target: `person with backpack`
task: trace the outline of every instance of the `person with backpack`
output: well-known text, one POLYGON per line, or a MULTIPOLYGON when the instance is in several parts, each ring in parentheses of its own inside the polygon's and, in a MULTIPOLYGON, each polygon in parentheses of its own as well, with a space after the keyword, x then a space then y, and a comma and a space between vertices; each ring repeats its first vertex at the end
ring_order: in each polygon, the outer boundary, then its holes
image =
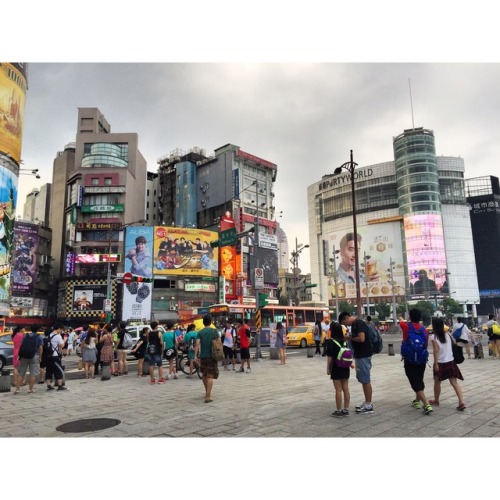
MULTIPOLYGON (((166 378, 167 380, 172 379, 178 379, 177 368, 177 350, 178 346, 176 333, 174 329, 174 323, 170 321, 166 321, 166 331, 162 335, 163 346, 163 350, 164 358, 168 361, 169 367, 169 372, 166 378)), ((160 379, 158 383, 160 383, 160 379)))
POLYGON ((332 414, 333 417, 342 417, 349 416, 350 395, 349 388, 350 369, 354 368, 353 359, 353 354, 346 341, 342 325, 336 322, 332 322, 330 326, 330 337, 326 343, 325 348, 327 359, 327 373, 329 373, 334 385, 336 409, 332 414), (344 350, 343 354, 340 350, 344 350))
POLYGON ((401 348, 401 353, 404 363, 404 370, 412 389, 415 393, 415 398, 410 404, 417 409, 423 409, 424 414, 428 415, 434 410, 424 394, 425 385, 424 380, 425 371, 429 355, 428 350, 428 342, 429 334, 421 322, 422 315, 420 309, 414 308, 409 311, 410 322, 406 322, 404 318, 400 318, 399 324, 403 332, 401 348))
POLYGON ((24 384, 25 377, 28 367, 30 372, 28 393, 32 393, 36 392, 34 389, 36 378, 39 374, 39 360, 42 354, 43 342, 42 337, 37 332, 37 327, 33 326, 32 331, 24 336, 18 352, 19 363, 18 370, 18 375, 14 395, 19 394, 21 386, 24 384))
POLYGON ((359 383, 361 383, 365 400, 362 404, 356 406, 356 413, 361 414, 373 413, 374 409, 372 401, 373 389, 371 384, 372 350, 369 338, 368 327, 364 321, 355 317, 348 312, 344 311, 339 314, 338 321, 340 324, 350 328, 350 340, 352 347, 354 356, 356 372, 356 377, 359 383))
POLYGON ((158 328, 158 322, 152 320, 151 325, 151 329, 148 333, 147 338, 148 342, 147 353, 147 357, 149 365, 150 384, 155 384, 156 380, 154 376, 154 372, 155 364, 158 368, 158 384, 163 384, 167 382, 163 377, 162 356, 164 345, 162 335, 158 328))
POLYGON ((322 354, 320 349, 322 333, 322 328, 321 326, 322 322, 321 320, 317 320, 314 327, 313 334, 313 338, 316 346, 316 350, 315 351, 314 356, 319 356, 322 354))
POLYGON ((471 333, 469 329, 465 323, 465 319, 462 317, 457 317, 457 321, 452 329, 452 335, 455 339, 457 343, 461 343, 464 344, 468 358, 471 359, 470 341, 470 337, 471 333))
POLYGON ((51 384, 52 378, 54 378, 56 387, 60 391, 68 389, 63 385, 64 373, 61 362, 62 350, 64 343, 61 334, 63 330, 63 326, 60 324, 55 324, 52 333, 44 341, 44 349, 47 353, 46 358, 46 373, 45 378, 47 386, 47 391, 54 390, 54 388, 51 384))
POLYGON ((126 322, 122 321, 119 324, 117 335, 117 340, 116 349, 118 360, 118 370, 114 375, 128 375, 128 365, 127 356, 128 348, 124 344, 125 334, 127 333, 126 326, 126 322))
POLYGON ((186 376, 190 379, 194 371, 194 357, 195 345, 197 336, 196 325, 194 324, 189 324, 186 332, 184 336, 184 343, 186 347, 188 353, 189 365, 189 371, 190 369, 189 375, 186 376))
POLYGON ((461 388, 457 380, 464 380, 460 370, 454 360, 452 348, 452 338, 450 334, 445 332, 443 318, 432 317, 432 334, 430 338, 432 342, 434 362, 433 366, 434 378, 434 398, 428 402, 434 406, 439 406, 440 402, 439 400, 441 392, 441 382, 448 379, 454 390, 458 398, 458 406, 455 408, 459 411, 463 411, 466 407, 461 388))

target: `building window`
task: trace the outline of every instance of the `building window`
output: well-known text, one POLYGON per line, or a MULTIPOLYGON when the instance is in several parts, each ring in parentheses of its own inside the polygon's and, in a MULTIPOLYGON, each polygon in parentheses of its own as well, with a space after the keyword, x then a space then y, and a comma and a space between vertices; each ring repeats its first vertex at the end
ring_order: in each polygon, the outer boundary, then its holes
POLYGON ((91 185, 94 186, 99 186, 99 178, 92 178, 91 181, 91 185))
POLYGON ((104 181, 104 185, 107 186, 111 186, 112 184, 112 178, 105 178, 104 181))

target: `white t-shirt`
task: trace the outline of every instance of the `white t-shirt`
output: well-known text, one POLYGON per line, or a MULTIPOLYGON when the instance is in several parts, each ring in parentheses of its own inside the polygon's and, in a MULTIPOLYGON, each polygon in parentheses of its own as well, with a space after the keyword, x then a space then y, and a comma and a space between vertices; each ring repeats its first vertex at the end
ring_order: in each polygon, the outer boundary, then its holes
POLYGON ((53 352, 52 356, 59 356, 59 351, 58 347, 64 344, 64 342, 60 334, 53 334, 53 332, 50 336, 51 343, 53 352))
POLYGON ((438 363, 445 363, 453 361, 452 342, 449 334, 445 333, 446 344, 441 343, 435 334, 430 335, 430 341, 436 341, 439 348, 438 357, 438 363))
POLYGON ((224 331, 224 336, 223 345, 230 348, 233 348, 234 343, 233 336, 233 328, 226 328, 224 331))
POLYGON ((463 326, 460 336, 460 340, 461 339, 468 342, 469 341, 469 337, 470 331, 467 326, 463 323, 457 323, 453 326, 452 335, 458 329, 463 326))

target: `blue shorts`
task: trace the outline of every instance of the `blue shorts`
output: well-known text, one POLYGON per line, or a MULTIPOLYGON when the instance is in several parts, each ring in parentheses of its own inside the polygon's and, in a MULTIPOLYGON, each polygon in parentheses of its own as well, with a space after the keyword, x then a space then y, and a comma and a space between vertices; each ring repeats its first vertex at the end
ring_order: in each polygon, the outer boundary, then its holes
POLYGON ((148 354, 147 356, 147 360, 150 366, 154 366, 155 365, 159 367, 163 366, 162 365, 162 355, 160 354, 153 354, 155 355, 148 354))
POLYGON ((370 374, 372 365, 371 357, 367 357, 363 358, 356 358, 354 359, 356 370, 356 377, 358 381, 363 384, 367 384, 371 382, 370 374))

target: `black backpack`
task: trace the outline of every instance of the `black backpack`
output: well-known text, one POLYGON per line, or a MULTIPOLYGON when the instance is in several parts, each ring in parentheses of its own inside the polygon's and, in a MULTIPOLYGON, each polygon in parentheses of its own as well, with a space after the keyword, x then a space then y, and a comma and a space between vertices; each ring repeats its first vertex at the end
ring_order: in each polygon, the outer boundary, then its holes
POLYGON ((43 340, 43 344, 42 357, 44 359, 50 358, 53 354, 53 350, 52 346, 51 341, 52 336, 45 336, 43 340))
POLYGON ((37 351, 37 334, 28 334, 23 337, 22 343, 19 350, 19 358, 27 359, 31 359, 36 355, 37 351))

